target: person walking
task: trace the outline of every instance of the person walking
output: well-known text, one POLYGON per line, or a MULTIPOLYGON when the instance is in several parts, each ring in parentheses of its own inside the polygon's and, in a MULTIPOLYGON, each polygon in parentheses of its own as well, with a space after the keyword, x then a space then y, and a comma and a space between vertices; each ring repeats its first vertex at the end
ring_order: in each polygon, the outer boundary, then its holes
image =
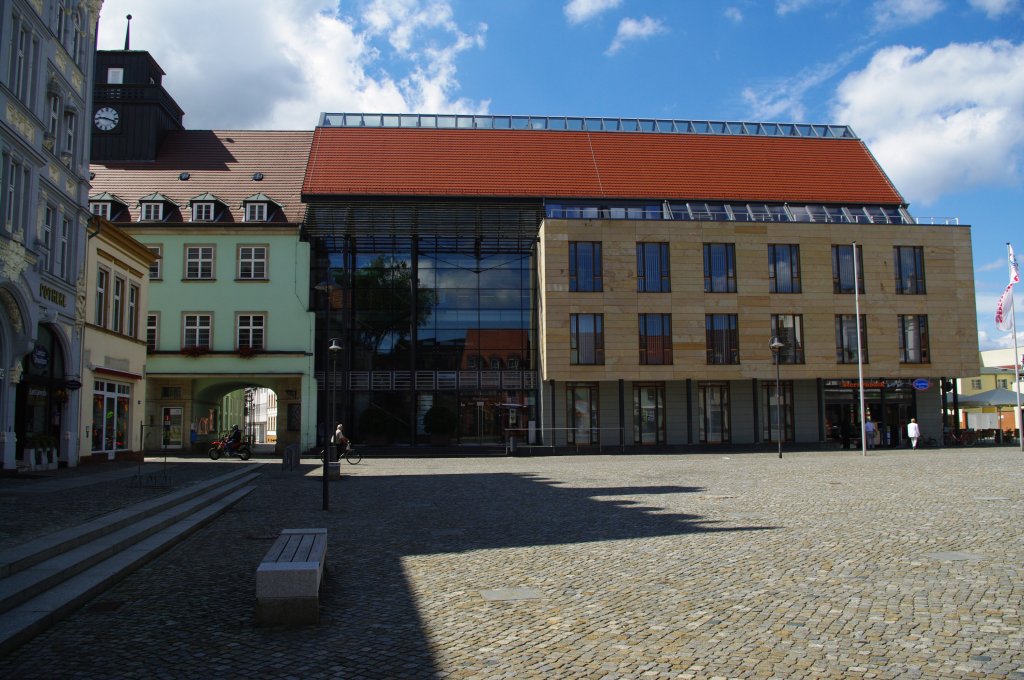
POLYGON ((875 449, 875 444, 876 426, 869 416, 865 421, 864 430, 866 449, 875 449))
POLYGON ((907 435, 910 440, 913 449, 917 449, 920 436, 920 429, 915 418, 911 418, 910 422, 907 425, 907 435))

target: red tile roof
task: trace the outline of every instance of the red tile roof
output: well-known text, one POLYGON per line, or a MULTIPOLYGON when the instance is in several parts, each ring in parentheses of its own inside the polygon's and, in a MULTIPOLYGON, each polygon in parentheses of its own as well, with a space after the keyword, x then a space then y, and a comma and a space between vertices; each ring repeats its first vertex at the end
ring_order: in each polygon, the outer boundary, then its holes
MULTIPOLYGON (((313 133, 308 131, 233 131, 185 130, 167 133, 155 162, 116 162, 94 163, 90 168, 95 174, 89 195, 110 191, 128 204, 133 222, 139 218, 138 199, 157 191, 179 205, 181 213, 175 211, 168 221, 189 221, 189 200, 203 194, 213 194, 227 205, 227 212, 219 222, 243 222, 242 200, 258 193, 264 193, 284 208, 271 217, 271 222, 301 222, 304 214, 300 191, 313 133), (257 171, 264 175, 260 182, 251 178, 257 171), (186 182, 178 179, 181 172, 189 172, 186 182)), ((116 222, 128 221, 122 214, 116 222)))
POLYGON ((631 198, 899 205, 905 203, 861 140, 713 135, 557 131, 370 128, 316 128, 303 187, 304 196, 371 195, 584 198, 631 198))

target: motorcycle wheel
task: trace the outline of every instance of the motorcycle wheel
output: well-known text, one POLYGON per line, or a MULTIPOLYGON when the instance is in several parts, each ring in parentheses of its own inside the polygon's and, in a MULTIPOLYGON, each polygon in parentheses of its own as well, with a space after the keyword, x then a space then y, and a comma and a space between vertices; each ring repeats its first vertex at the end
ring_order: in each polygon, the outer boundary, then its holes
POLYGON ((244 446, 239 448, 239 458, 244 461, 248 461, 251 455, 251 452, 248 446, 244 446))
POLYGON ((219 446, 214 446, 209 449, 208 453, 209 457, 213 460, 218 460, 221 454, 219 446))

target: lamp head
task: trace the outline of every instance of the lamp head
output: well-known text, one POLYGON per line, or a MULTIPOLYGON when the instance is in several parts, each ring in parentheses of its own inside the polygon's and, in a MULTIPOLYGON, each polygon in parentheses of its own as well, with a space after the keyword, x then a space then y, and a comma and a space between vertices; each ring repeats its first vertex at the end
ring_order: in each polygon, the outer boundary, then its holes
POLYGON ((778 336, 772 336, 770 340, 769 346, 772 352, 775 353, 779 352, 785 345, 778 336))
POLYGON ((328 349, 331 352, 340 352, 343 348, 340 343, 339 338, 331 338, 330 343, 331 343, 328 349))

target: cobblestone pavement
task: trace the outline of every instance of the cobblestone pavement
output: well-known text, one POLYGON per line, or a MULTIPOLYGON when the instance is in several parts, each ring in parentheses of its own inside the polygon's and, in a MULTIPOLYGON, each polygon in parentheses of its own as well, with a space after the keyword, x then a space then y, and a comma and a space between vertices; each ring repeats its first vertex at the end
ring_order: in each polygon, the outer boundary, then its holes
POLYGON ((0 678, 124 678, 1013 678, 1024 679, 1024 636, 1021 625, 1024 561, 1024 456, 1014 448, 883 452, 864 457, 857 452, 758 454, 442 459, 368 459, 331 484, 331 511, 322 512, 320 470, 308 461, 298 473, 266 465, 257 489, 220 519, 0 661, 0 678), (255 568, 282 527, 328 527, 328 565, 319 625, 291 630, 253 627, 255 568))

